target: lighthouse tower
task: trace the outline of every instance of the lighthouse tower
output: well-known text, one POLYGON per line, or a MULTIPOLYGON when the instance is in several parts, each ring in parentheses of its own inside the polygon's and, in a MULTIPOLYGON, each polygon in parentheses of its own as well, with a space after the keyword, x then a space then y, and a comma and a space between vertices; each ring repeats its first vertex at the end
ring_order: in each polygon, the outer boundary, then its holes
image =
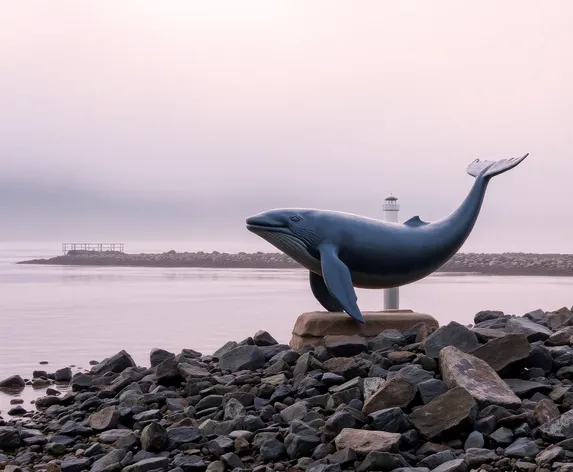
MULTIPOLYGON (((384 221, 395 223, 398 223, 398 218, 399 208, 398 199, 391 194, 385 199, 383 208, 384 216, 384 221)), ((384 310, 399 309, 399 287, 384 289, 384 310)))

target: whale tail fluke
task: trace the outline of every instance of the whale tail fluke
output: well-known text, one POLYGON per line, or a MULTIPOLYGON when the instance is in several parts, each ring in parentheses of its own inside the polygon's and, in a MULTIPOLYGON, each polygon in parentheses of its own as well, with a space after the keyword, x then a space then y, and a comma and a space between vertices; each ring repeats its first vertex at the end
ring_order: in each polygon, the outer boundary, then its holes
POLYGON ((518 158, 503 159, 496 161, 492 161, 488 160, 484 161, 477 159, 470 164, 467 169, 468 174, 474 177, 483 177, 488 179, 492 177, 503 173, 515 167, 523 161, 529 154, 529 152, 523 156, 518 158))

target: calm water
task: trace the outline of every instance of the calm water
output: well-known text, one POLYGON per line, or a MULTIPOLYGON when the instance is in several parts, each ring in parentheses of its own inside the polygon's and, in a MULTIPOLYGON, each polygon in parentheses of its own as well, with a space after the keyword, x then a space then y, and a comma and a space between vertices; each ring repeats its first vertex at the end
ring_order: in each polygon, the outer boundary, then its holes
MULTIPOLYGON (((91 359, 99 360, 125 348, 139 365, 147 365, 150 349, 160 347, 174 351, 189 347, 209 354, 229 340, 240 340, 262 329, 268 330, 279 342, 288 343, 295 320, 302 312, 321 309, 309 290, 306 271, 298 270, 266 270, 62 267, 14 265, 15 261, 38 257, 49 257, 60 253, 58 244, 16 244, 1 243, 0 248, 0 338, 2 349, 0 360, 0 379, 16 373, 28 378, 34 369, 54 370, 72 364, 86 369, 91 359), (49 366, 40 366, 39 361, 49 361, 49 366)), ((509 313, 521 314, 539 308, 550 310, 573 305, 573 278, 453 276, 437 275, 400 289, 401 307, 431 314, 443 324, 453 320, 466 324, 472 322, 474 314, 481 309, 499 309, 509 313)), ((358 290, 359 304, 364 311, 383 308, 383 291, 358 290)), ((125 246, 128 252, 201 249, 191 244, 180 246, 156 243, 125 246)), ((6 397, 0 397, 0 409, 5 411, 6 397)))

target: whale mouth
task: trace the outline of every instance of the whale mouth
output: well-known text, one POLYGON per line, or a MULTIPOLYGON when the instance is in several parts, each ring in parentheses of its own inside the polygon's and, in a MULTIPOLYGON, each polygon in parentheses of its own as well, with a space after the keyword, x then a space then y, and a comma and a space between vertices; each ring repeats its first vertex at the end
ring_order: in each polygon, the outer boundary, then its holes
POLYGON ((272 219, 267 217, 254 216, 246 219, 246 223, 247 229, 253 232, 261 232, 265 231, 278 232, 289 232, 286 226, 282 222, 276 221, 272 219))

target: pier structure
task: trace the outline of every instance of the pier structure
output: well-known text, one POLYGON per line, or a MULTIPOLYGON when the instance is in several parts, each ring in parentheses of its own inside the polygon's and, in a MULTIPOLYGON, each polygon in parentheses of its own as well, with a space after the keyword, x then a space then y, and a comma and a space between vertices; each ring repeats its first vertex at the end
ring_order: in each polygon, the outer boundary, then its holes
POLYGON ((120 252, 124 252, 124 243, 62 243, 62 250, 64 255, 71 251, 89 251, 102 252, 107 251, 120 252))
MULTIPOLYGON (((391 194, 385 199, 383 207, 384 221, 394 223, 398 223, 399 219, 398 218, 400 206, 396 197, 391 194)), ((397 287, 384 289, 384 310, 399 309, 399 288, 397 287)))

